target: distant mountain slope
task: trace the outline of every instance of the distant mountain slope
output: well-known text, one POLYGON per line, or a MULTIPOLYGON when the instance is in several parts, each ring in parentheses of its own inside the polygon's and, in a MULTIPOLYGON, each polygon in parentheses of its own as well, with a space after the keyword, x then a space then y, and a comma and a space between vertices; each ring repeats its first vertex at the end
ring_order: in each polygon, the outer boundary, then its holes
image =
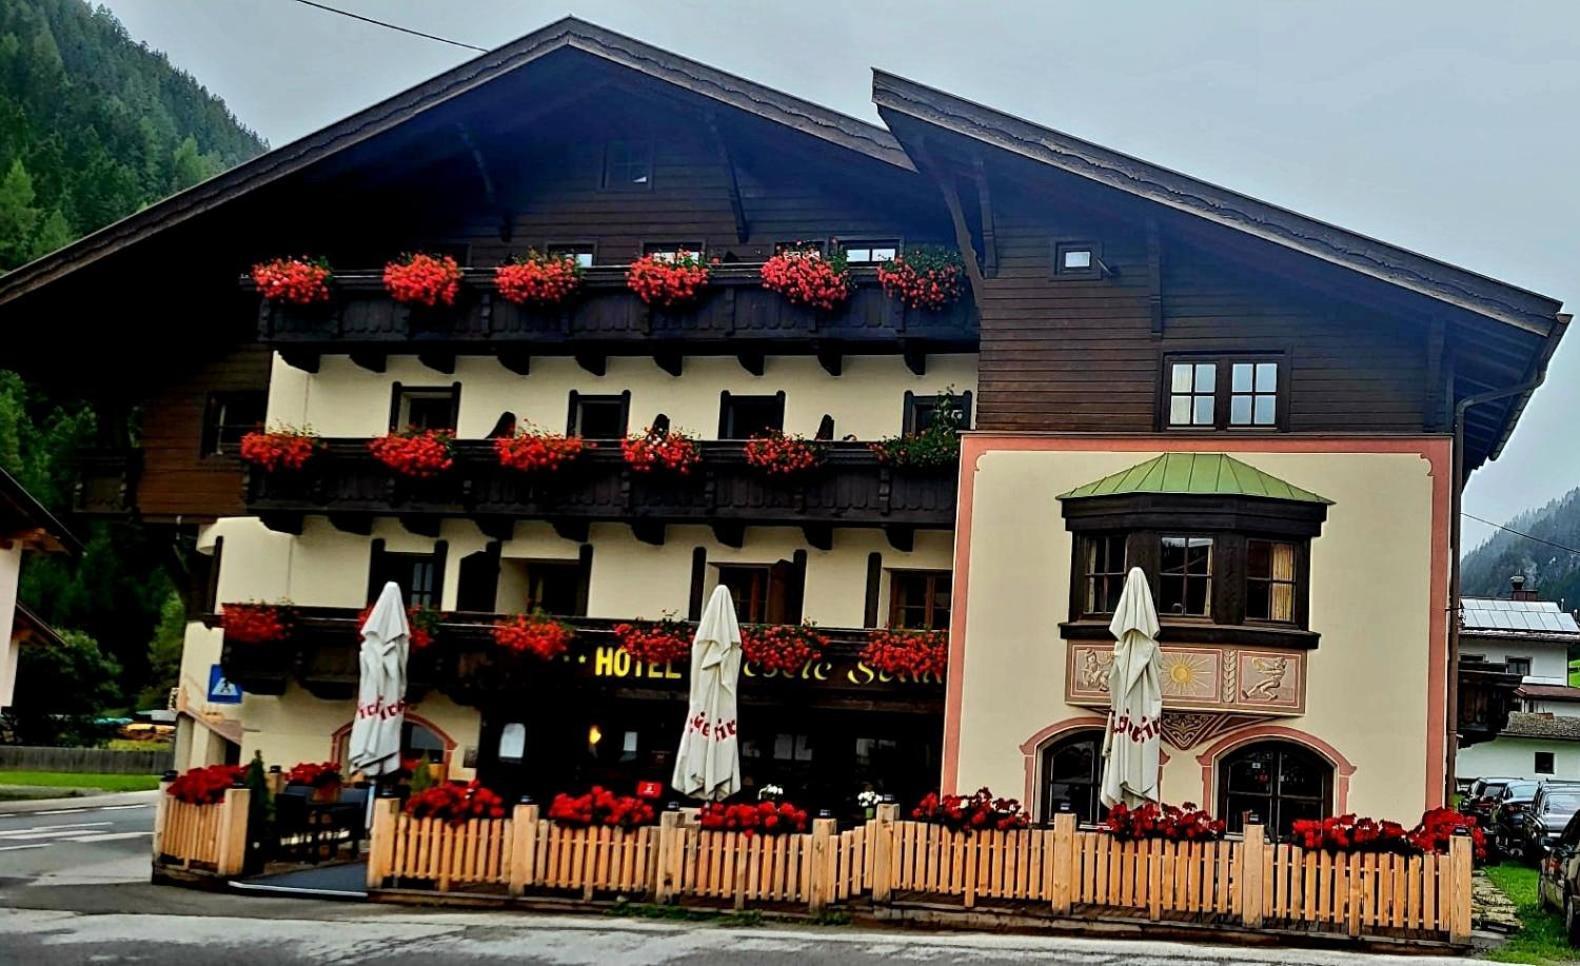
MULTIPOLYGON (((1580 607, 1580 556, 1500 529, 1463 559, 1462 590, 1465 595, 1507 595, 1509 577, 1517 573, 1525 575, 1542 599, 1561 600, 1566 608, 1580 607)), ((1525 511, 1505 524, 1512 529, 1562 546, 1580 549, 1580 487, 1542 507, 1525 511)), ((1482 529, 1478 523, 1470 522, 1467 527, 1482 529)))
POLYGON ((0 0, 0 271, 18 266, 157 200, 262 152, 267 145, 235 119, 223 102, 157 52, 133 41, 113 15, 79 0, 0 0))

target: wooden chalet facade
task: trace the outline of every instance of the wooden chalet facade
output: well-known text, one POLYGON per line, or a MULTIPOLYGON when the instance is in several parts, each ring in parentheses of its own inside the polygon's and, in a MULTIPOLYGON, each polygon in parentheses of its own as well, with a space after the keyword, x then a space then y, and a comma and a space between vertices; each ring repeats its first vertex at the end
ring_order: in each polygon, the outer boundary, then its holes
MULTIPOLYGON (((684 708, 684 671, 631 662, 610 636, 622 620, 695 617, 708 590, 727 583, 749 623, 817 623, 832 643, 797 675, 752 674, 743 690, 744 768, 750 785, 780 784, 810 803, 845 808, 864 784, 908 799, 937 786, 1023 795, 1041 817, 1066 800, 1091 815, 1102 720, 1105 607, 1128 565, 1147 569, 1165 619, 1167 799, 1291 818, 1356 808, 1403 819, 1440 800, 1452 767, 1454 663, 1447 619, 1460 477, 1499 453, 1567 324, 1558 302, 1313 220, 880 72, 872 93, 885 126, 868 125, 576 20, 564 20, 246 164, 0 279, 0 317, 41 334, 14 364, 32 379, 93 394, 108 415, 138 409, 140 447, 109 435, 83 457, 79 509, 195 529, 204 567, 182 672, 190 734, 235 735, 279 764, 337 756, 352 714, 357 614, 386 578, 444 613, 435 647, 414 664, 412 751, 514 792, 666 779, 684 708), (762 262, 795 242, 847 253, 855 294, 833 311, 797 306, 761 284, 762 262), (880 262, 929 244, 958 250, 967 282, 959 299, 937 311, 905 306, 876 283, 880 262), (578 294, 548 309, 500 298, 491 270, 530 249, 567 253, 587 265, 578 294), (367 440, 411 423, 456 433, 455 468, 433 482, 397 479, 367 455, 367 440), (950 661, 944 680, 876 674, 859 656, 872 628, 948 629, 950 661), (503 660, 489 633, 494 619, 537 607, 578 628, 571 652, 551 666, 524 670, 503 660), (491 438, 528 424, 598 444, 553 480, 523 480, 493 459, 491 438), (405 250, 451 254, 465 267, 454 306, 430 310, 393 301, 380 268, 405 250), (246 272, 258 260, 304 252, 325 256, 335 270, 330 303, 299 308, 260 298, 246 272), (637 257, 685 249, 717 263, 695 302, 648 307, 624 282, 637 257), (310 426, 326 443, 301 474, 249 473, 233 456, 240 434, 262 423, 310 426), (908 467, 879 459, 869 444, 926 428, 949 398, 965 425, 958 468, 908 467), (679 480, 633 473, 617 441, 658 423, 699 437, 701 462, 679 480), (829 440, 824 465, 799 480, 769 478, 747 463, 744 440, 764 428, 829 440), (290 639, 264 648, 227 641, 214 613, 244 601, 289 601, 290 639), (234 708, 203 700, 212 664, 247 692, 234 708), (127 313, 129 278, 167 278, 141 313, 127 313)), ((195 763, 209 745, 188 739, 180 752, 195 763)))

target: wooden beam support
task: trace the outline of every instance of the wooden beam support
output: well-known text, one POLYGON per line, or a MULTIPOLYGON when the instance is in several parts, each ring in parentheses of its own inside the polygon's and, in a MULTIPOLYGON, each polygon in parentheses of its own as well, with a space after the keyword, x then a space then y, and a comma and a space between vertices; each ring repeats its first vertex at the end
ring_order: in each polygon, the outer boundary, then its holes
POLYGON ((737 173, 737 167, 729 147, 718 126, 716 114, 709 111, 706 115, 706 124, 720 161, 725 167, 727 174, 727 186, 738 242, 745 243, 750 236, 749 228, 739 187, 737 173))
POLYGON ((755 376, 763 376, 765 369, 765 354, 761 352, 742 352, 737 354, 737 359, 740 365, 749 373, 755 376))
POLYGON ((590 528, 589 521, 584 518, 554 518, 549 521, 555 533, 563 539, 574 542, 585 543, 590 539, 590 528))
POLYGON ((841 350, 825 345, 815 347, 816 356, 820 365, 831 375, 836 377, 841 375, 843 358, 841 350))
POLYGON ((1447 428, 1441 421, 1447 409, 1444 403, 1445 382, 1444 378, 1445 324, 1441 316, 1433 319, 1427 335, 1427 352, 1428 366, 1423 403, 1423 425, 1427 431, 1439 431, 1447 428))
POLYGON ((739 522, 714 520, 711 524, 711 529, 716 540, 722 545, 736 549, 740 549, 744 544, 745 523, 739 522))
POLYGON ((607 367, 607 354, 586 350, 582 350, 574 353, 575 360, 582 369, 591 374, 598 376, 605 375, 607 367))
POLYGON ((976 185, 980 215, 983 245, 983 260, 982 269, 986 277, 996 277, 998 265, 995 224, 990 190, 982 158, 978 155, 973 158, 973 174, 976 185))
POLYGON ((496 355, 501 365, 511 372, 521 376, 530 375, 531 353, 529 349, 515 347, 503 348, 496 349, 496 355))
POLYGON ((283 346, 277 349, 281 358, 286 364, 305 372, 315 374, 319 371, 321 358, 319 352, 298 347, 283 346))
POLYGON ((983 273, 979 263, 969 228, 965 219, 954 174, 936 163, 924 138, 917 145, 913 153, 920 168, 931 176, 941 193, 953 225, 957 246, 965 266, 972 293, 979 315, 983 315, 985 286, 983 273))
POLYGON ((915 526, 896 524, 891 524, 884 527, 884 532, 889 543, 895 550, 903 552, 911 552, 914 548, 915 526))
POLYGON ((641 542, 655 546, 663 546, 666 538, 666 527, 664 523, 657 521, 643 519, 641 520, 633 520, 630 525, 634 537, 641 542))
POLYGON ((299 512, 289 511, 263 511, 258 514, 259 521, 268 529, 275 532, 300 536, 303 530, 304 514, 299 512))
POLYGON ((398 519, 403 528, 415 535, 436 538, 440 535, 441 517, 413 514, 399 514, 398 519))
POLYGON ((418 351, 418 359, 421 364, 436 371, 446 374, 453 374, 455 370, 456 355, 453 351, 433 349, 418 351))
POLYGON ((457 122, 455 126, 460 139, 472 161, 479 178, 489 210, 496 212, 499 218, 499 237, 502 242, 510 243, 513 233, 513 215, 502 202, 488 163, 465 123, 457 122))
POLYGON ((494 541, 501 542, 506 542, 514 538, 515 518, 501 515, 484 515, 473 518, 476 525, 482 534, 494 541))
POLYGON ((387 368, 387 353, 381 350, 373 349, 354 349, 349 352, 349 357, 354 364, 370 372, 377 373, 384 373, 387 368))
POLYGON ((680 351, 672 349, 666 349, 653 352, 653 358, 656 365, 664 371, 674 377, 681 377, 683 369, 683 356, 680 351))
POLYGON ((833 547, 833 526, 829 524, 803 524, 802 529, 803 535, 807 543, 814 548, 823 551, 831 551, 833 547))
POLYGON ((1164 319, 1161 274, 1161 265, 1162 253, 1159 227, 1156 218, 1147 218, 1146 223, 1146 241, 1148 284, 1148 297, 1151 331, 1153 338, 1161 338, 1164 333, 1164 319))
POLYGON ((366 536, 372 535, 372 515, 367 513, 353 512, 331 512, 326 515, 329 522, 336 530, 345 533, 366 536))
POLYGON ((902 355, 904 362, 908 369, 918 376, 925 376, 927 368, 927 354, 924 346, 913 340, 904 340, 902 344, 902 355))

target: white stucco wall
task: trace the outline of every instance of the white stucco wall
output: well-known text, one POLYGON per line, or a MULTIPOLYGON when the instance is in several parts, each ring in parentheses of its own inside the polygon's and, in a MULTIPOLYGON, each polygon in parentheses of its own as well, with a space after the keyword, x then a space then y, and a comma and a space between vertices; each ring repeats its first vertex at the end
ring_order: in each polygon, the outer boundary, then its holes
POLYGON ((12 639, 22 554, 21 542, 13 542, 11 546, 0 550, 0 710, 12 703, 14 696, 18 658, 17 648, 12 639))
POLYGON ((1502 662, 1510 658, 1525 658, 1531 660, 1531 672, 1522 679, 1528 683, 1566 685, 1568 681, 1568 667, 1567 646, 1563 644, 1538 641, 1522 641, 1499 638, 1477 638, 1467 632, 1461 634, 1460 653, 1467 656, 1478 655, 1492 662, 1502 662))
POLYGON ((1456 771, 1461 780, 1484 776, 1517 777, 1530 779, 1551 778, 1567 780, 1580 780, 1580 742, 1548 740, 1505 736, 1457 750, 1456 771), (1551 752, 1554 756, 1555 767, 1552 775, 1538 774, 1535 770, 1535 753, 1539 751, 1551 752))

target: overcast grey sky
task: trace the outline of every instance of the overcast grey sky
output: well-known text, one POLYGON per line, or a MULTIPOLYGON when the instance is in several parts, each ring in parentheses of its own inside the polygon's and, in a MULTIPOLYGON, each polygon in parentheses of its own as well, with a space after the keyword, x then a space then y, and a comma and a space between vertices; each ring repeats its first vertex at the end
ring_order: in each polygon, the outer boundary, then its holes
MULTIPOLYGON (((335 6, 490 48, 569 13, 873 122, 868 68, 877 66, 1085 138, 1565 301, 1574 312, 1580 297, 1580 3, 1398 2, 1115 2, 1052 0, 988 3, 871 0, 817 4, 666 0, 662 2, 326 0, 335 6)), ((289 0, 104 0, 130 31, 223 97, 239 117, 277 147, 475 55, 326 13, 289 0)), ((1580 338, 1570 335, 1501 459, 1474 474, 1465 502, 1469 513, 1500 520, 1580 485, 1575 423, 1580 414, 1580 338)), ((1466 521, 1467 547, 1485 539, 1488 528, 1466 521)))

